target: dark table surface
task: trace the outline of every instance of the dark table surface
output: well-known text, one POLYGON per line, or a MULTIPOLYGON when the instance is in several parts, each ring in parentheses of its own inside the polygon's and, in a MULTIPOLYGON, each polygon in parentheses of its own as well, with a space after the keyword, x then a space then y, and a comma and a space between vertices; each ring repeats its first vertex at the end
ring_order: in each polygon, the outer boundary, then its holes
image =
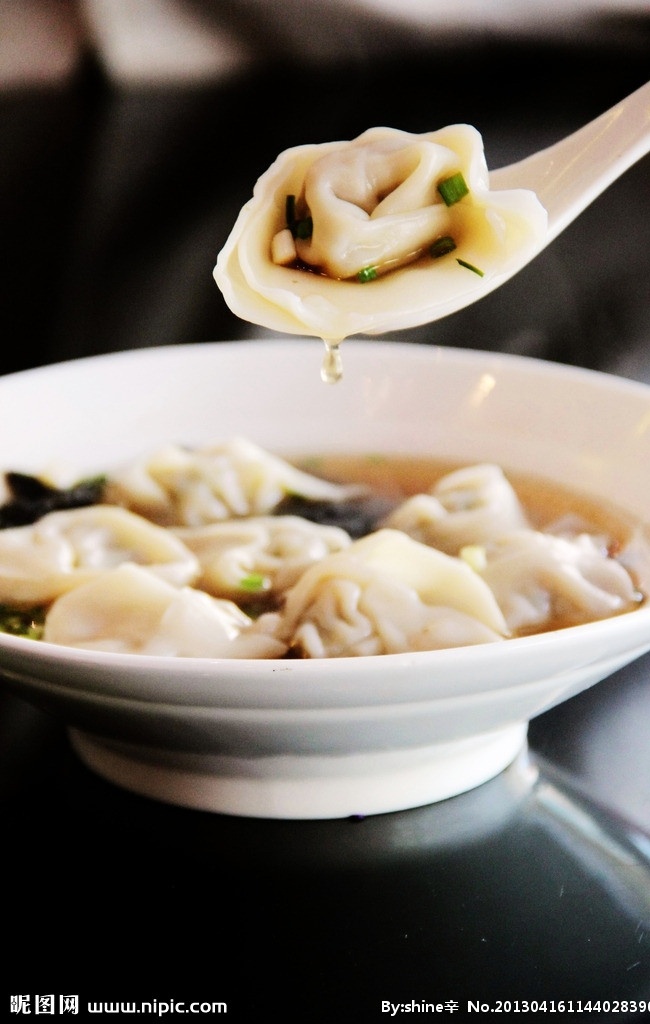
MULTIPOLYGON (((630 1002, 650 999, 650 655, 532 721, 528 753, 498 778, 464 795, 434 806, 357 821, 289 822, 240 819, 165 806, 119 790, 86 770, 70 750, 64 724, 0 689, 0 789, 6 938, 3 995, 78 994, 82 1000, 226 1001, 230 1020, 370 1021, 417 1011, 476 1021, 493 1015, 466 1005, 528 1000, 572 1001, 579 1020, 650 1019, 630 1002)), ((561 138, 650 78, 650 24, 642 19, 624 43, 481 43, 335 68, 270 66, 220 87, 117 89, 90 63, 72 82, 55 90, 15 91, 0 97, 0 220, 4 271, 0 276, 1 374, 85 355, 145 346, 258 336, 261 332, 232 318, 211 279, 213 261, 255 179, 286 145, 352 137, 379 122, 418 132, 465 120, 483 132, 489 166, 498 166, 561 138)), ((616 183, 544 253, 506 286, 448 321, 402 334, 406 341, 516 352, 603 370, 650 382, 650 164, 645 157, 616 183)))

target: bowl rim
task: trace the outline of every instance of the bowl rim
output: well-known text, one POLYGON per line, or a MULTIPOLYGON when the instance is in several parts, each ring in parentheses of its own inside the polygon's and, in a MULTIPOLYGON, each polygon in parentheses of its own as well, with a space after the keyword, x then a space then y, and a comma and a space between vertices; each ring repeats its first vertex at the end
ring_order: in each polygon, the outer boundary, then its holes
MULTIPOLYGON (((398 351, 408 359, 431 361, 432 359, 461 364, 473 362, 495 363, 532 370, 539 374, 589 380, 596 384, 601 383, 609 389, 614 387, 644 396, 650 401, 650 384, 602 370, 514 352, 466 347, 457 347, 401 340, 389 335, 373 338, 366 336, 350 337, 341 344, 343 355, 361 354, 375 350, 398 351)), ((100 353, 48 363, 0 375, 0 389, 4 389, 24 380, 28 381, 44 375, 83 372, 90 366, 119 362, 134 362, 167 359, 174 361, 186 356, 192 360, 201 354, 212 355, 216 352, 253 352, 258 349, 283 348, 299 351, 322 344, 313 336, 291 335, 266 336, 261 335, 237 339, 226 339, 217 341, 174 343, 100 353)), ((315 372, 318 376, 318 361, 314 359, 315 372)))
POLYGON ((508 692, 540 679, 538 664, 543 660, 545 677, 595 665, 605 657, 621 657, 621 665, 632 650, 635 658, 650 650, 650 602, 639 608, 607 618, 534 635, 489 643, 437 650, 330 659, 252 659, 178 658, 72 648, 0 633, 0 676, 34 683, 38 687, 64 687, 68 693, 127 699, 145 704, 187 705, 209 707, 290 708, 398 705, 478 695, 485 690, 485 676, 498 677, 505 659, 509 681, 490 684, 490 693, 508 692), (461 668, 470 685, 464 685, 457 674, 461 668), (412 678, 405 683, 404 672, 409 672, 412 678), (567 660, 569 649, 575 654, 567 660))

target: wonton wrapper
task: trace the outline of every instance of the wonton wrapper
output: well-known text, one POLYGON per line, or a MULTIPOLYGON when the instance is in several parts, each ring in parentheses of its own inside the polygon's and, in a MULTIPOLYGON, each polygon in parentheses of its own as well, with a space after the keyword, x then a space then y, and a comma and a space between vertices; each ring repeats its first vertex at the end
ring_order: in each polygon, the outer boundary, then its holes
POLYGON ((416 540, 454 555, 464 546, 482 544, 528 525, 526 514, 514 489, 499 466, 491 464, 480 464, 459 469, 443 476, 428 494, 418 494, 409 498, 395 509, 385 520, 384 525, 404 532, 416 540))
POLYGON ((570 625, 604 618, 639 607, 641 595, 625 567, 606 553, 594 537, 584 533, 573 538, 555 536, 533 530, 520 530, 504 537, 486 547, 486 566, 480 573, 494 594, 511 631, 540 631, 551 626, 558 620, 570 625))
POLYGON ((113 472, 105 490, 105 500, 128 508, 162 526, 199 526, 232 518, 264 515, 272 512, 283 499, 290 495, 297 495, 313 501, 340 501, 358 492, 359 488, 337 485, 306 473, 244 438, 236 437, 226 443, 192 449, 170 444, 113 472))
POLYGON ((230 309, 243 319, 277 331, 320 337, 334 343, 356 333, 375 334, 425 323, 444 314, 444 301, 462 295, 470 302, 482 283, 535 254, 546 231, 547 215, 533 192, 526 190, 491 191, 481 136, 475 128, 461 124, 419 135, 385 127, 372 128, 353 141, 301 146, 284 151, 258 180, 217 260, 213 275, 230 309), (310 240, 294 242, 300 259, 329 269, 329 275, 273 262, 273 239, 286 228, 286 195, 306 202, 314 224, 310 240), (450 254, 436 259, 426 256, 361 285, 354 275, 366 267, 402 264, 446 234, 453 237, 458 247, 450 254), (470 191, 462 200, 447 208, 437 190, 438 182, 461 171, 470 191), (457 263, 460 258, 483 271, 483 278, 457 263))
POLYGON ((51 512, 33 524, 0 530, 0 601, 11 606, 25 606, 46 604, 62 594, 126 561, 146 566, 176 587, 191 583, 198 574, 199 566, 196 556, 176 537, 168 531, 123 508, 101 505, 51 512))
POLYGON ((254 622, 232 602, 220 600, 193 588, 172 586, 147 569, 131 564, 125 564, 63 595, 54 602, 46 617, 43 639, 51 643, 85 649, 173 657, 243 658, 275 658, 284 655, 286 646, 265 630, 265 624, 254 622))
POLYGON ((297 583, 287 594, 285 607, 280 616, 278 635, 306 658, 362 656, 437 649, 503 640, 507 632, 507 626, 495 599, 484 581, 463 562, 419 543, 397 531, 382 529, 351 544, 345 551, 333 554, 306 570, 297 583))
POLYGON ((350 536, 342 528, 312 522, 298 516, 281 515, 250 518, 192 528, 177 528, 174 533, 197 556, 200 566, 200 576, 194 585, 216 596, 242 601, 259 593, 278 596, 294 584, 305 569, 330 554, 345 549, 351 542, 350 536))

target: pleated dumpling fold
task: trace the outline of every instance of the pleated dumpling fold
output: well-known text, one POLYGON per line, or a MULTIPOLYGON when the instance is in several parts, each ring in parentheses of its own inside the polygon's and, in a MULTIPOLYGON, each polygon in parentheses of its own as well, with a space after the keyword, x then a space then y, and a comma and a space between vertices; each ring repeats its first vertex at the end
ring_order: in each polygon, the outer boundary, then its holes
POLYGON ((318 337, 334 344, 357 333, 377 334, 425 323, 456 307, 460 295, 467 303, 491 288, 489 282, 535 255, 547 230, 547 214, 534 192, 524 189, 491 191, 482 138, 474 126, 459 124, 428 133, 415 134, 387 127, 373 127, 352 141, 299 146, 285 151, 258 180, 217 259, 213 275, 229 307, 240 318, 277 331, 318 337))

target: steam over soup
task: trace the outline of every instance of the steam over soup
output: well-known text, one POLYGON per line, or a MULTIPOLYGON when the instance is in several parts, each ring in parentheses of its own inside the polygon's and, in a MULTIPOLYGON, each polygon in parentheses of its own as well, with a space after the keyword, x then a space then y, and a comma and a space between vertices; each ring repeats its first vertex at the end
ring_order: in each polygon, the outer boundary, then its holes
POLYGON ((109 472, 102 482, 64 487, 17 473, 7 474, 5 502, 0 512, 0 596, 3 630, 71 647, 181 657, 252 658, 314 658, 366 656, 490 643, 634 611, 647 593, 650 557, 643 529, 620 512, 538 481, 511 478, 497 465, 448 466, 428 459, 318 457, 292 464, 242 438, 197 449, 170 444, 109 472))
POLYGON ((547 215, 534 193, 527 190, 491 191, 481 135, 473 126, 458 124, 425 134, 414 134, 386 127, 371 128, 353 141, 300 146, 283 152, 257 182, 217 260, 214 276, 231 311, 245 320, 277 331, 320 337, 334 350, 344 338, 359 333, 376 334, 422 324, 439 316, 446 297, 465 295, 470 302, 481 281, 503 273, 536 250, 546 231, 547 215))

